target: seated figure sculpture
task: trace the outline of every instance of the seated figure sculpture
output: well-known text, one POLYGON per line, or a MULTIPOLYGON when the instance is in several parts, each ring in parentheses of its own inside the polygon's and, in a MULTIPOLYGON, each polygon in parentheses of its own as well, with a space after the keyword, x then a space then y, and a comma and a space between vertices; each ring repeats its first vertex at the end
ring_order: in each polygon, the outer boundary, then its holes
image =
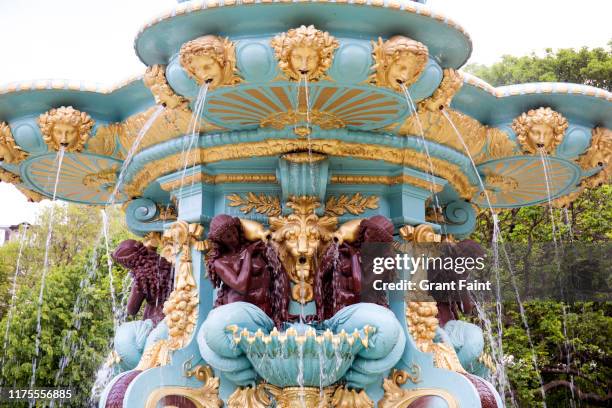
POLYGON ((231 324, 254 331, 258 329, 268 332, 275 326, 280 327, 288 318, 289 283, 286 275, 274 251, 262 241, 262 232, 247 231, 240 219, 222 214, 212 218, 208 238, 212 245, 207 258, 207 271, 213 285, 218 288, 215 307, 209 314, 198 333, 197 339, 201 354, 210 365, 226 373, 227 378, 240 385, 246 385, 254 381, 257 376, 246 357, 232 343, 232 337, 226 328, 231 324))
POLYGON ((118 327, 115 334, 115 350, 121 359, 119 365, 122 370, 133 369, 138 363, 145 349, 150 345, 167 336, 167 327, 163 321, 165 316, 163 312, 163 305, 172 290, 172 265, 160 256, 152 249, 135 240, 127 240, 122 242, 112 254, 112 258, 119 264, 129 269, 134 281, 128 301, 127 310, 129 316, 137 316, 143 304, 146 301, 142 320, 127 322, 118 327))

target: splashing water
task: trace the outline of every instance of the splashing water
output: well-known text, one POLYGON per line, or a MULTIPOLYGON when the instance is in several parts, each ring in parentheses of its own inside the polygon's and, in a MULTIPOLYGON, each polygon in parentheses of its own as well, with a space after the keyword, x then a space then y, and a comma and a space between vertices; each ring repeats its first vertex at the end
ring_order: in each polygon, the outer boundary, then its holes
MULTIPOLYGON (((206 102, 209 84, 205 82, 200 88, 195 103, 192 117, 189 124, 188 131, 189 135, 188 142, 183 144, 182 155, 182 170, 180 182, 180 188, 184 187, 184 180, 186 176, 187 168, 189 167, 190 157, 193 149, 197 147, 199 136, 199 127, 200 119, 203 113, 206 102)), ((193 186, 195 182, 195 178, 192 177, 191 186, 193 186)))
MULTIPOLYGON (((37 320, 37 330, 35 340, 35 350, 32 365, 32 374, 30 384, 30 388, 34 388, 36 377, 36 372, 40 347, 41 326, 42 308, 46 277, 49 267, 49 253, 53 234, 54 218, 56 206, 55 204, 61 169, 65 153, 65 148, 62 146, 58 152, 56 161, 57 165, 57 168, 50 212, 48 224, 42 275, 38 300, 37 320)), ((30 400, 29 405, 31 408, 36 400, 30 400)))
MULTIPOLYGON (((527 337, 531 352, 532 361, 539 381, 543 408, 546 408, 546 399, 543 379, 541 375, 533 341, 528 323, 524 306, 521 300, 511 263, 509 256, 502 241, 501 247, 510 275, 512 285, 514 290, 522 321, 527 337)), ((497 250, 499 241, 501 234, 499 227, 498 219, 492 206, 489 195, 485 187, 476 165, 462 136, 445 109, 441 109, 441 112, 450 125, 463 147, 469 159, 474 172, 478 179, 481 189, 493 218, 494 226, 493 237, 494 257, 495 265, 498 265, 499 257, 497 250)), ((497 300, 499 325, 501 329, 501 315, 499 312, 501 309, 501 299, 499 295, 497 300)), ((497 282, 499 282, 499 268, 495 268, 497 282)), ((498 343, 501 344, 501 335, 498 343)))
MULTIPOLYGON (((24 247, 27 240, 28 227, 26 223, 20 230, 20 241, 17 259, 16 261, 15 272, 13 276, 11 291, 11 298, 8 310, 8 312, 3 347, 2 358, 0 361, 0 367, 4 366, 8 344, 10 327, 15 307, 17 287, 17 279, 20 272, 21 261, 24 247)), ((3 375, 0 379, 0 386, 3 385, 3 375)))
POLYGON ((301 407, 306 408, 305 401, 304 378, 304 343, 300 341, 301 342, 297 342, 298 358, 298 367, 297 382, 300 389, 299 395, 301 407))

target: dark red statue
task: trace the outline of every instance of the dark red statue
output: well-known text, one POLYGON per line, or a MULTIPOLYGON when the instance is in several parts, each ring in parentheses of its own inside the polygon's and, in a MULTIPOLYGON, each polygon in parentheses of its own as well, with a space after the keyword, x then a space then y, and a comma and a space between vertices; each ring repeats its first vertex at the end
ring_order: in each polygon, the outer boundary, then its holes
POLYGON ((277 255, 273 248, 260 240, 250 241, 246 239, 240 219, 224 214, 213 217, 210 224, 208 240, 212 243, 212 247, 208 254, 206 263, 209 278, 218 289, 215 307, 240 301, 251 303, 263 310, 274 322, 277 327, 281 328, 282 323, 288 320, 288 304, 290 293, 288 277, 281 265, 277 255))
POLYGON ((155 250, 148 248, 138 241, 134 240, 124 240, 111 255, 114 261, 128 269, 134 278, 134 282, 128 302, 127 309, 129 315, 134 316, 139 312, 143 302, 147 301, 144 311, 144 320, 151 319, 156 326, 165 316, 163 312, 163 305, 172 291, 172 265, 163 258, 159 256, 155 250))
POLYGON ((360 302, 373 303, 383 306, 388 307, 388 301, 384 292, 372 290, 372 284, 375 279, 388 279, 388 277, 372 274, 372 264, 373 256, 364 256, 364 250, 371 252, 376 256, 393 256, 392 247, 394 227, 391 221, 385 217, 378 215, 362 221, 359 225, 356 237, 353 241, 345 240, 339 244, 335 243, 329 246, 322 260, 321 265, 315 276, 314 288, 317 317, 319 321, 329 319, 344 307, 360 302))

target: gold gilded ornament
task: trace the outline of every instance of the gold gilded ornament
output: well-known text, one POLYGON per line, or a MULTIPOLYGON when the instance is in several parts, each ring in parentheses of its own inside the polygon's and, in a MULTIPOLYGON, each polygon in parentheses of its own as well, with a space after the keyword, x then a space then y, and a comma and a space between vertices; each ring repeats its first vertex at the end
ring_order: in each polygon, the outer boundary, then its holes
POLYGON ((196 81, 200 86, 208 83, 208 89, 211 90, 224 85, 235 85, 241 81, 237 74, 235 50, 235 44, 227 38, 224 39, 220 37, 212 35, 206 35, 183 44, 180 50, 180 63, 190 77, 196 81))
POLYGON ((271 41, 271 45, 274 50, 281 71, 291 80, 298 81, 303 78, 309 81, 316 81, 324 78, 326 72, 331 66, 333 58, 333 54, 339 45, 338 41, 328 33, 317 29, 312 25, 307 27, 303 25, 298 28, 289 30, 274 37, 271 41))
POLYGON ((214 377, 212 369, 208 366, 202 367, 198 366, 194 371, 196 378, 204 384, 201 388, 195 388, 176 386, 164 387, 153 390, 149 395, 145 404, 145 408, 156 408, 160 402, 166 397, 171 396, 178 396, 183 397, 193 403, 196 408, 222 408, 223 402, 219 397, 219 386, 220 382, 218 377, 214 377))
POLYGON ((378 37, 378 42, 372 42, 374 64, 372 68, 374 72, 370 78, 370 81, 377 86, 390 88, 396 91, 402 92, 404 87, 408 87, 417 81, 419 77, 425 68, 428 60, 428 48, 423 44, 419 42, 403 36, 398 35, 392 37, 388 40, 383 42, 382 38, 378 37))
POLYGON ((29 202, 39 202, 46 198, 46 197, 39 193, 19 185, 14 186, 23 194, 24 194, 29 202))
POLYGON ((541 150, 550 155, 562 141, 568 125, 567 119, 557 112, 548 107, 541 107, 521 114, 512 122, 512 127, 524 152, 529 153, 537 153, 541 150))
POLYGON ((0 162, 3 163, 14 164, 18 163, 22 161, 27 157, 27 153, 21 150, 21 148, 16 144, 11 132, 9 125, 5 122, 0 122, 0 162))
POLYGON ((374 408, 374 403, 368 396, 364 390, 357 391, 353 389, 349 389, 344 386, 340 386, 335 391, 332 397, 332 402, 331 406, 334 408, 374 408))
MULTIPOLYGON (((298 123, 309 123, 309 125, 316 125, 325 130, 344 128, 346 125, 342 119, 331 113, 314 109, 307 113, 306 110, 302 111, 297 111, 293 110, 285 112, 273 113, 260 121, 260 126, 266 128, 271 128, 279 130, 291 125, 294 125, 298 123)), ((298 130, 298 135, 304 134, 304 130, 298 130)), ((298 129, 305 129, 303 128, 295 128, 298 129)))
POLYGON ((265 384, 259 384, 254 387, 239 387, 232 393, 228 399, 227 406, 229 408, 268 408, 271 404, 271 400, 265 389, 265 384))
POLYGON ((15 174, 3 169, 4 168, 0 168, 0 181, 11 184, 18 184, 22 182, 22 181, 19 175, 15 174))
POLYGON ((593 129, 592 133, 591 144, 588 150, 579 158, 578 163, 584 170, 589 170, 599 166, 603 169, 598 173, 582 181, 582 185, 588 188, 592 188, 605 183, 609 182, 612 177, 612 130, 600 127, 593 129))
POLYGON ((332 387, 328 387, 321 390, 317 387, 293 387, 281 388, 269 384, 265 386, 275 398, 277 408, 314 407, 319 407, 326 408, 330 407, 331 398, 334 388, 332 387))
POLYGON ((448 391, 441 389, 427 388, 403 389, 402 387, 410 377, 404 372, 400 370, 395 370, 391 373, 390 378, 385 379, 383 383, 383 388, 385 392, 383 397, 377 405, 381 408, 404 408, 409 406, 423 397, 430 396, 437 396, 445 400, 449 408, 460 408, 454 397, 448 391))
POLYGON ((105 169, 98 172, 85 175, 82 180, 83 185, 95 190, 102 192, 103 191, 112 191, 113 187, 117 180, 117 174, 118 168, 114 167, 109 169, 105 169))
POLYGON ((261 193, 258 195, 250 191, 244 198, 238 194, 232 194, 225 197, 230 201, 228 205, 231 207, 240 207, 240 211, 245 214, 246 214, 252 211, 272 217, 279 216, 281 213, 281 207, 279 198, 275 196, 271 196, 261 193))
POLYGON ((154 65, 147 68, 143 78, 144 85, 149 88, 155 99, 156 104, 161 105, 169 109, 177 109, 189 111, 189 101, 185 98, 175 93, 168 83, 165 75, 166 67, 163 65, 154 65))
POLYGON ((321 205, 316 197, 308 196, 291 196, 286 206, 293 210, 293 213, 286 216, 270 217, 269 221, 272 234, 271 238, 278 251, 280 259, 292 282, 300 286, 301 290, 293 292, 294 300, 303 303, 310 301, 311 297, 305 298, 300 295, 312 293, 312 285, 314 278, 315 257, 324 253, 327 246, 332 238, 332 234, 337 224, 337 218, 328 216, 319 217, 314 211, 321 205))
POLYGON ((443 70, 443 78, 439 86, 430 97, 422 101, 418 105, 419 110, 425 110, 433 112, 448 108, 450 105, 455 94, 459 91, 463 84, 463 79, 459 71, 457 71, 451 68, 448 68, 443 70))
POLYGON ((148 347, 144 352, 138 364, 135 369, 142 371, 155 367, 163 366, 167 365, 170 361, 170 357, 168 345, 168 340, 160 340, 148 347))
POLYGON ((64 106, 52 109, 38 117, 38 123, 42 133, 43 139, 48 146, 56 151, 63 147, 66 152, 78 152, 82 151, 89 137, 94 124, 93 120, 87 113, 77 110, 70 106, 68 107, 64 106))
POLYGON ((198 224, 189 224, 185 221, 179 220, 170 226, 163 234, 161 255, 172 263, 176 263, 176 258, 180 254, 179 266, 175 277, 174 288, 163 308, 169 331, 168 348, 173 351, 186 345, 192 335, 197 319, 197 306, 199 302, 196 283, 193 276, 191 248, 201 251, 206 249, 205 242, 199 240, 203 233, 203 227, 198 224))
POLYGON ((368 209, 376 209, 379 205, 379 196, 362 196, 361 193, 357 193, 350 197, 346 195, 334 196, 329 197, 325 205, 325 215, 333 217, 345 215, 347 212, 354 215, 359 215, 363 213, 368 209))

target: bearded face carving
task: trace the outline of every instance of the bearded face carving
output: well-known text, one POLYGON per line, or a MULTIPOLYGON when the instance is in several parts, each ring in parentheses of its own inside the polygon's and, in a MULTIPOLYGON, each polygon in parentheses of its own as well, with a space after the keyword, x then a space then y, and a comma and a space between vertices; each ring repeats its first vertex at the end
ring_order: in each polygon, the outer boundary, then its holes
POLYGON ((294 300, 304 303, 312 300, 313 294, 312 284, 316 265, 332 238, 332 234, 337 224, 337 219, 333 217, 318 217, 314 211, 321 205, 315 197, 302 196, 300 197, 292 197, 287 204, 294 212, 286 217, 270 217, 270 225, 273 232, 272 241, 276 244, 281 260, 291 279, 296 285, 292 294, 294 300))
POLYGON ((537 153, 541 151, 549 154, 553 152, 563 139, 568 123, 565 117, 549 108, 542 107, 522 114, 513 121, 512 128, 516 132, 518 140, 525 152, 530 153, 537 153))
POLYGON ((60 150, 61 147, 67 152, 79 152, 83 150, 85 144, 89 137, 94 124, 93 120, 87 113, 77 110, 72 107, 59 107, 61 108, 52 109, 39 117, 38 121, 45 143, 54 150, 60 150))

